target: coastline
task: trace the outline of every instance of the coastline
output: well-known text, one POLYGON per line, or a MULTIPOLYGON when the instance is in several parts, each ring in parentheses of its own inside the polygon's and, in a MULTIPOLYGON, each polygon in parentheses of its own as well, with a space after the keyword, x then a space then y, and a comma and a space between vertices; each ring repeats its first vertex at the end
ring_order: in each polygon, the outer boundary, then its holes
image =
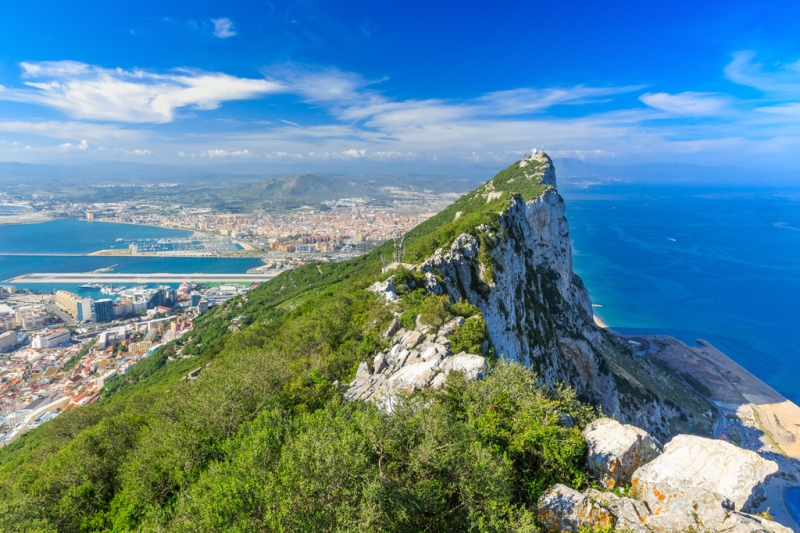
POLYGON ((637 355, 651 359, 678 379, 687 383, 717 410, 717 425, 713 436, 730 442, 732 433, 739 437, 739 446, 757 453, 766 459, 776 462, 779 467, 778 473, 768 480, 765 489, 766 500, 759 506, 759 511, 769 510, 776 521, 799 532, 800 526, 789 509, 786 493, 789 488, 800 488, 800 408, 707 341, 697 339, 697 346, 689 346, 674 337, 659 335, 642 334, 638 335, 617 335, 641 343, 641 348, 636 351, 637 355))
POLYGON ((604 329, 608 329, 608 325, 596 314, 593 313, 593 319, 596 325, 599 327, 604 329))

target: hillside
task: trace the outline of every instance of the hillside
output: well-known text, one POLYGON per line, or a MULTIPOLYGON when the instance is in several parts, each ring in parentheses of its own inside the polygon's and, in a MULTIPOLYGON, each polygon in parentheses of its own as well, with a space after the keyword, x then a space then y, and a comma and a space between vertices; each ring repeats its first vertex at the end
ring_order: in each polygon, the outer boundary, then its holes
POLYGON ((101 402, 67 412, 0 451, 0 531, 269 531, 420 530, 535 531, 534 502, 555 482, 577 489, 586 487, 584 429, 601 411, 665 437, 680 432, 708 433, 712 423, 704 400, 656 367, 637 357, 593 324, 588 293, 572 270, 568 227, 551 160, 544 154, 517 162, 405 236, 403 265, 384 266, 394 249, 391 243, 349 262, 305 266, 282 274, 241 299, 231 300, 200 318, 190 338, 167 346, 108 385, 101 402), (395 380, 391 416, 380 402, 348 401, 348 385, 383 372, 383 362, 399 341, 410 348, 400 366, 416 361, 432 370, 424 385, 395 380), (431 386, 445 359, 460 354, 484 361, 483 380, 456 369, 431 386), (395 299, 374 292, 375 285, 391 289, 395 299), (203 368, 197 380, 181 380, 196 367, 203 368), (397 341, 398 327, 410 334, 397 341))

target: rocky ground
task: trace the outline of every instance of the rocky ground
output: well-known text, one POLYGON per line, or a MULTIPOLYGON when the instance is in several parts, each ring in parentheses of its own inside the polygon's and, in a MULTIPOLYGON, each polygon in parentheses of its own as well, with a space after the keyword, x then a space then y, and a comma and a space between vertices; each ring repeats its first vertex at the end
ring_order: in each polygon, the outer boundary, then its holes
MULTIPOLYGON (((676 376, 692 376, 707 389, 699 392, 720 411, 714 437, 734 442, 739 446, 774 461, 779 467, 778 475, 771 477, 766 486, 766 498, 759 509, 769 511, 780 522, 800 532, 800 525, 794 520, 785 503, 784 492, 788 487, 800 487, 800 408, 742 367, 708 342, 698 340, 698 346, 689 346, 672 337, 656 335, 637 335, 637 354, 665 366, 676 376)), ((620 335, 622 339, 634 336, 620 335)))
POLYGON ((690 531, 748 533, 789 533, 792 529, 756 514, 766 497, 767 482, 778 473, 778 465, 752 452, 722 441, 687 435, 675 436, 662 450, 652 437, 641 429, 621 424, 611 419, 599 419, 583 430, 589 450, 589 473, 604 490, 588 489, 581 493, 563 485, 554 485, 539 499, 538 518, 550 531, 577 531, 584 527, 612 527, 615 531, 648 532, 683 532, 690 531))

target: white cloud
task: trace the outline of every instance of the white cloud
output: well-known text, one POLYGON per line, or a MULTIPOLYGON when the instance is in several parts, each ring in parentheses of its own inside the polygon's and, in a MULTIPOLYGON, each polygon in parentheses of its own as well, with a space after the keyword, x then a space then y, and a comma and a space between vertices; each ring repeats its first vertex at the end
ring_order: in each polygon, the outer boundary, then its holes
POLYGON ((755 63, 756 51, 740 51, 733 54, 733 59, 724 69, 725 76, 735 83, 754 88, 769 94, 781 95, 796 99, 800 93, 800 59, 787 63, 777 63, 774 69, 768 70, 763 63, 755 63))
POLYGON ((65 143, 58 146, 59 149, 68 150, 85 150, 89 149, 89 143, 85 140, 81 140, 79 144, 65 143))
POLYGON ((71 61, 25 62, 21 63, 24 78, 41 81, 26 81, 27 89, 12 89, 0 86, 0 99, 44 105, 60 110, 75 118, 81 119, 141 123, 166 123, 174 120, 177 110, 184 108, 203 110, 217 109, 224 101, 252 99, 286 90, 278 83, 261 79, 241 78, 224 74, 185 69, 176 70, 168 74, 161 74, 140 70, 108 69, 71 61))
POLYGON ((686 91, 678 94, 660 93, 648 93, 641 95, 639 99, 648 106, 676 115, 697 116, 710 116, 723 114, 730 110, 731 98, 724 95, 686 91))
POLYGON ((610 96, 635 91, 643 88, 645 86, 597 87, 590 87, 580 85, 573 87, 551 88, 541 89, 525 88, 493 92, 476 99, 479 108, 488 113, 502 115, 516 115, 535 112, 540 112, 556 105, 573 105, 593 103, 600 101, 610 96))
MULTIPOLYGON (((253 155, 249 149, 242 150, 230 151, 222 149, 209 149, 201 152, 200 155, 202 157, 217 158, 238 157, 248 157, 253 155)), ((180 157, 185 157, 185 152, 179 152, 180 157)))
POLYGON ((238 34, 233 28, 233 23, 230 19, 226 18, 220 18, 218 19, 210 19, 214 26, 213 35, 219 38, 223 39, 235 36, 238 34))

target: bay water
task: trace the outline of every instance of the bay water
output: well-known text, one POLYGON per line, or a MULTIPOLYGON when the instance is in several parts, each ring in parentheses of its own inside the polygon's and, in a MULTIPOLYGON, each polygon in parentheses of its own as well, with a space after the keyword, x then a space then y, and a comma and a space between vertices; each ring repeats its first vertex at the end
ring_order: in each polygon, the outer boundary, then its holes
POLYGON ((800 342, 800 190, 614 184, 577 189, 560 186, 560 193, 565 197, 574 251, 574 267, 589 291, 596 315, 612 328, 621 332, 666 333, 692 345, 697 338, 705 339, 795 403, 800 404, 800 342))
MULTIPOLYGON (((89 272, 114 265, 113 273, 183 273, 187 274, 240 273, 264 264, 257 258, 208 257, 101 256, 76 255, 68 256, 46 255, 44 254, 87 254, 103 249, 127 249, 129 240, 190 237, 191 231, 132 225, 74 220, 59 220, 40 224, 0 225, 0 282, 21 275, 31 273, 50 273, 89 272), (20 256, 1 254, 32 254, 20 256)), ((67 290, 91 297, 94 291, 80 290, 78 284, 31 284, 7 282, 19 288, 44 291, 67 290)))

